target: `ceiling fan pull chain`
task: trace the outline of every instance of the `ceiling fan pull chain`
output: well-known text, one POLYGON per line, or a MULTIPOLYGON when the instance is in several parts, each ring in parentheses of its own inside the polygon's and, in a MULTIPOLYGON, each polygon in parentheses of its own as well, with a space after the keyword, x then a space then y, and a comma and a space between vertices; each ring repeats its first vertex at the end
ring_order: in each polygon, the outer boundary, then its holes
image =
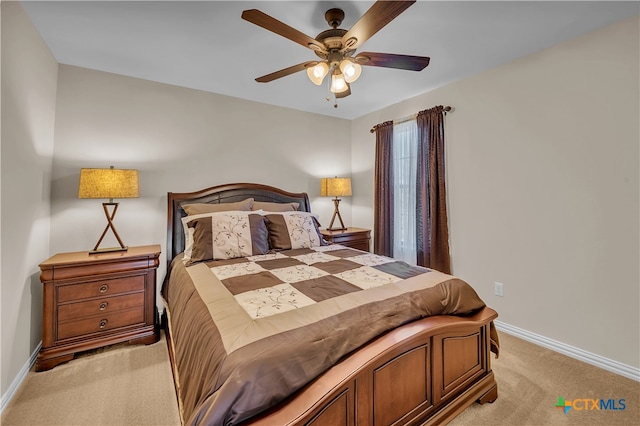
MULTIPOLYGON (((327 92, 326 101, 330 102, 332 93, 331 90, 331 78, 328 78, 327 81, 327 92)), ((333 68, 331 66, 328 74, 329 76, 332 74, 333 68)))
MULTIPOLYGON (((328 101, 330 101, 332 96, 333 96, 334 102, 334 108, 338 108, 337 99, 336 94, 331 91, 332 80, 328 79, 327 83, 328 93, 326 99, 328 101)), ((335 71, 335 66, 331 66, 328 74, 329 76, 333 75, 334 69, 335 71)))

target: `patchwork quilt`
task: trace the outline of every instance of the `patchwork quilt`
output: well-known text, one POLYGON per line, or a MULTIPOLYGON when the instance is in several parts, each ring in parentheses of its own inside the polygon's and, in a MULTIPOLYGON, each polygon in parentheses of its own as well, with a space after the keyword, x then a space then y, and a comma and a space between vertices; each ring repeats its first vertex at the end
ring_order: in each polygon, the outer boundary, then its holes
POLYGON ((486 306, 469 285, 458 278, 436 271, 338 245, 296 249, 240 258, 201 262, 186 267, 178 256, 173 262, 162 292, 168 312, 178 377, 182 417, 185 424, 236 424, 275 405, 319 375, 354 350, 387 331, 406 323, 426 316, 448 314, 468 314, 486 306))
POLYGON ((224 261, 214 261, 207 263, 211 271, 234 296, 236 300, 252 319, 263 318, 290 310, 306 306, 338 296, 397 282, 403 279, 429 272, 426 268, 417 267, 385 257, 363 252, 337 245, 299 249, 224 261))

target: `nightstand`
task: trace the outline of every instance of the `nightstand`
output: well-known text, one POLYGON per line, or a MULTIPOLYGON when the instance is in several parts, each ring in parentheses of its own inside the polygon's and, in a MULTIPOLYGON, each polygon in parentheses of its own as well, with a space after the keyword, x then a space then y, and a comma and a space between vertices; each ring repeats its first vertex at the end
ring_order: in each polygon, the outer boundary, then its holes
POLYGON ((156 271, 159 264, 160 245, 130 247, 127 251, 95 254, 83 252, 59 253, 40 264, 43 287, 43 317, 42 346, 36 362, 36 371, 48 370, 63 362, 73 359, 75 353, 117 343, 125 342, 151 344, 158 340, 156 297, 156 271))
POLYGON ((349 247, 365 251, 370 251, 370 230, 368 229, 350 227, 345 230, 321 230, 324 239, 331 243, 340 244, 349 247))

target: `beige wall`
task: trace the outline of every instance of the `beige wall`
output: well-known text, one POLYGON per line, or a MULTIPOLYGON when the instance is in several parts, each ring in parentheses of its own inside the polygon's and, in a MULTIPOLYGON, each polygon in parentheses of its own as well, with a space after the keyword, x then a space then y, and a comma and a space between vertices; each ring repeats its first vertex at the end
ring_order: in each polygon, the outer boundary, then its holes
MULTIPOLYGON (((88 250, 93 247, 106 223, 99 200, 77 200, 79 170, 83 167, 109 167, 135 168, 140 170, 140 199, 122 199, 115 222, 119 234, 126 245, 166 244, 166 192, 188 192, 219 184, 237 182, 259 182, 279 187, 293 192, 304 191, 309 193, 314 211, 319 214, 323 224, 328 225, 333 209, 331 199, 319 197, 319 177, 345 175, 350 172, 350 121, 272 106, 170 85, 64 65, 59 70, 52 194, 51 252, 88 250)), ((345 199, 345 220, 350 221, 350 203, 345 199)), ((117 244, 113 239, 102 244, 107 247, 117 244)), ((159 276, 164 277, 164 265, 159 276)))
POLYGON ((49 206, 54 130, 57 64, 18 2, 2 2, 1 26, 2 46, 1 90, 2 94, 1 145, 1 192, 2 196, 0 229, 2 229, 0 294, 1 304, 1 370, 0 387, 3 397, 23 368, 41 340, 42 296, 38 264, 49 256, 49 206))
POLYGON ((446 156, 453 272, 469 281, 489 305, 499 311, 501 321, 630 366, 639 367, 639 207, 639 22, 637 17, 613 25, 355 120, 352 126, 352 171, 360 190, 353 199, 353 223, 372 227, 374 138, 368 129, 379 122, 407 116, 435 105, 452 105, 455 109, 446 119, 446 156), (494 281, 504 283, 504 297, 493 296, 494 281))

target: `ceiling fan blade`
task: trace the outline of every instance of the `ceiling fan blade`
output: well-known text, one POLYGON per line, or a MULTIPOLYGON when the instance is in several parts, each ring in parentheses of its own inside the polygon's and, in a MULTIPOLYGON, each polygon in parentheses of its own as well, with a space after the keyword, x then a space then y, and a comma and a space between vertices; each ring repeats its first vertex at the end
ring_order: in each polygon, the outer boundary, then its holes
POLYGON ((303 46, 311 49, 326 52, 325 46, 313 38, 262 12, 256 9, 252 9, 248 10, 244 10, 241 15, 242 18, 252 23, 268 30, 282 36, 303 46))
POLYGON ((342 44, 345 50, 347 49, 351 50, 357 48, 413 4, 417 0, 403 1, 382 1, 378 0, 342 37, 342 44))
POLYGON ((317 64, 317 61, 309 61, 302 63, 285 68, 263 76, 254 79, 258 82, 263 83, 270 82, 277 79, 284 77, 297 72, 304 70, 310 66, 317 64))
POLYGON ((428 65, 430 61, 429 57, 416 56, 396 54, 379 53, 371 52, 363 52, 355 56, 356 63, 365 66, 372 66, 392 68, 416 71, 420 71, 428 65))

